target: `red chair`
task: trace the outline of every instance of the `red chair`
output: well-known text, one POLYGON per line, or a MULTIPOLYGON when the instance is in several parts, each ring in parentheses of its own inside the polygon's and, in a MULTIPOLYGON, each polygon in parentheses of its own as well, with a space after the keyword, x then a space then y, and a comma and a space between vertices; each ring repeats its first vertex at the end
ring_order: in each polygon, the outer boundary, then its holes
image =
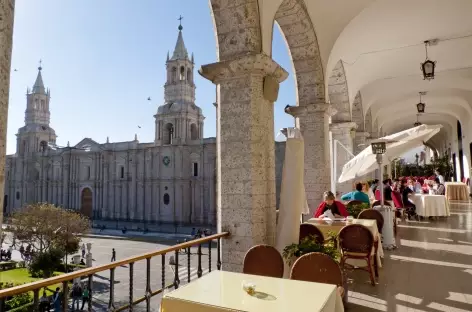
POLYGON ((402 197, 400 192, 394 191, 396 192, 392 192, 392 197, 393 201, 396 211, 394 223, 393 228, 394 226, 394 234, 396 237, 397 233, 397 224, 396 219, 398 215, 403 221, 406 219, 405 212, 405 208, 402 201, 402 197))
POLYGON ((374 196, 375 194, 375 199, 377 200, 381 200, 381 194, 379 189, 376 190, 374 196))

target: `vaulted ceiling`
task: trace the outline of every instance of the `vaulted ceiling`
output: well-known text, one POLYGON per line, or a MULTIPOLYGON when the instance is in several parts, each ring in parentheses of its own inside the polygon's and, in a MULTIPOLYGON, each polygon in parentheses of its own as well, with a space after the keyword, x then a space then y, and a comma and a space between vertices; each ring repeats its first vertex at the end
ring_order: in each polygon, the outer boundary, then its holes
MULTIPOLYGON (((463 132, 466 136, 472 133, 472 125, 469 121, 472 117, 472 19, 469 15, 472 11, 472 0, 398 0, 394 1, 382 0, 288 0, 292 2, 303 1, 316 33, 325 80, 327 94, 329 77, 340 60, 343 64, 347 82, 349 102, 352 106, 358 91, 361 95, 364 114, 371 108, 372 122, 377 121, 382 130, 387 133, 408 128, 416 121, 416 104, 419 99, 418 92, 427 91, 423 99, 426 104, 426 115, 419 117, 423 123, 440 123, 444 125, 446 133, 455 131, 454 121, 461 121, 463 132), (427 47, 430 60, 437 61, 435 80, 430 81, 423 80, 420 65, 426 58, 424 40, 438 39, 437 44, 427 47)), ((271 55, 272 29, 275 15, 283 0, 258 0, 261 19, 263 50, 271 55)))

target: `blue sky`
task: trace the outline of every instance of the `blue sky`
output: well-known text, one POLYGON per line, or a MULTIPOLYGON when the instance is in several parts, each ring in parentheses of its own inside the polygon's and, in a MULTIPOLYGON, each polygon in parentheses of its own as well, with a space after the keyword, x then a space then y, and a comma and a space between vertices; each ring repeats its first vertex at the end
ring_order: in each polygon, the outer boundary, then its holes
MULTIPOLYGON (((12 67, 11 81, 7 147, 8 154, 15 153, 17 129, 24 125, 24 113, 26 106, 26 87, 32 87, 37 74, 38 61, 42 58, 44 83, 51 91, 51 125, 56 131, 59 145, 75 144, 85 137, 90 137, 99 142, 105 142, 108 135, 111 142, 133 140, 136 132, 141 143, 154 141, 154 116, 158 107, 163 104, 163 87, 165 80, 165 62, 168 49, 172 53, 177 38, 178 16, 183 15, 183 34, 187 49, 195 54, 196 68, 216 61, 215 37, 208 2, 199 0, 83 0, 79 1, 47 0, 36 1, 26 0, 17 0, 16 5, 12 67), (147 101, 148 96, 152 96, 152 102, 147 101)), ((273 58, 289 72, 290 76, 280 87, 279 99, 275 105, 275 129, 293 125, 293 118, 282 112, 286 104, 295 104, 295 94, 291 63, 285 43, 277 29, 274 31, 273 58)), ((215 89, 213 84, 196 74, 197 96, 196 104, 202 107, 205 118, 204 137, 215 136, 215 89)))

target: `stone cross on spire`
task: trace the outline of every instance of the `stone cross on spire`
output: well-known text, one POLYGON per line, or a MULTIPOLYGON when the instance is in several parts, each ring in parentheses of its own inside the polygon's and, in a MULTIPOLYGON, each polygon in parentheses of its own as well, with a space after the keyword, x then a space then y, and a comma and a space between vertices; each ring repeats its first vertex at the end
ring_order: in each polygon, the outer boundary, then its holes
POLYGON ((180 15, 178 19, 179 21, 179 25, 178 29, 181 31, 183 29, 182 25, 182 21, 183 17, 180 15))

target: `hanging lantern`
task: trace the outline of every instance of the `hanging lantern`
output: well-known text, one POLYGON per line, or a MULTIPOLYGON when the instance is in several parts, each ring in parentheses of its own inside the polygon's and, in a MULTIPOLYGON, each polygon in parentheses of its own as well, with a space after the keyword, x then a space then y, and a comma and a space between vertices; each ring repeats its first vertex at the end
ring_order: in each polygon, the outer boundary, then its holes
POLYGON ((419 102, 417 105, 417 112, 420 113, 424 113, 425 111, 425 103, 419 102))
POLYGON ((420 126, 423 124, 421 123, 417 121, 417 122, 414 123, 414 127, 420 126))
POLYGON ((425 41, 426 59, 422 64, 421 62, 421 67, 423 74, 424 80, 431 80, 435 78, 435 71, 436 61, 432 61, 428 59, 428 50, 427 48, 430 43, 430 41, 425 41))
POLYGON ((422 101, 422 96, 426 95, 428 93, 426 92, 419 92, 419 101, 416 106, 417 108, 417 112, 418 114, 423 113, 425 112, 425 108, 426 104, 422 101))

